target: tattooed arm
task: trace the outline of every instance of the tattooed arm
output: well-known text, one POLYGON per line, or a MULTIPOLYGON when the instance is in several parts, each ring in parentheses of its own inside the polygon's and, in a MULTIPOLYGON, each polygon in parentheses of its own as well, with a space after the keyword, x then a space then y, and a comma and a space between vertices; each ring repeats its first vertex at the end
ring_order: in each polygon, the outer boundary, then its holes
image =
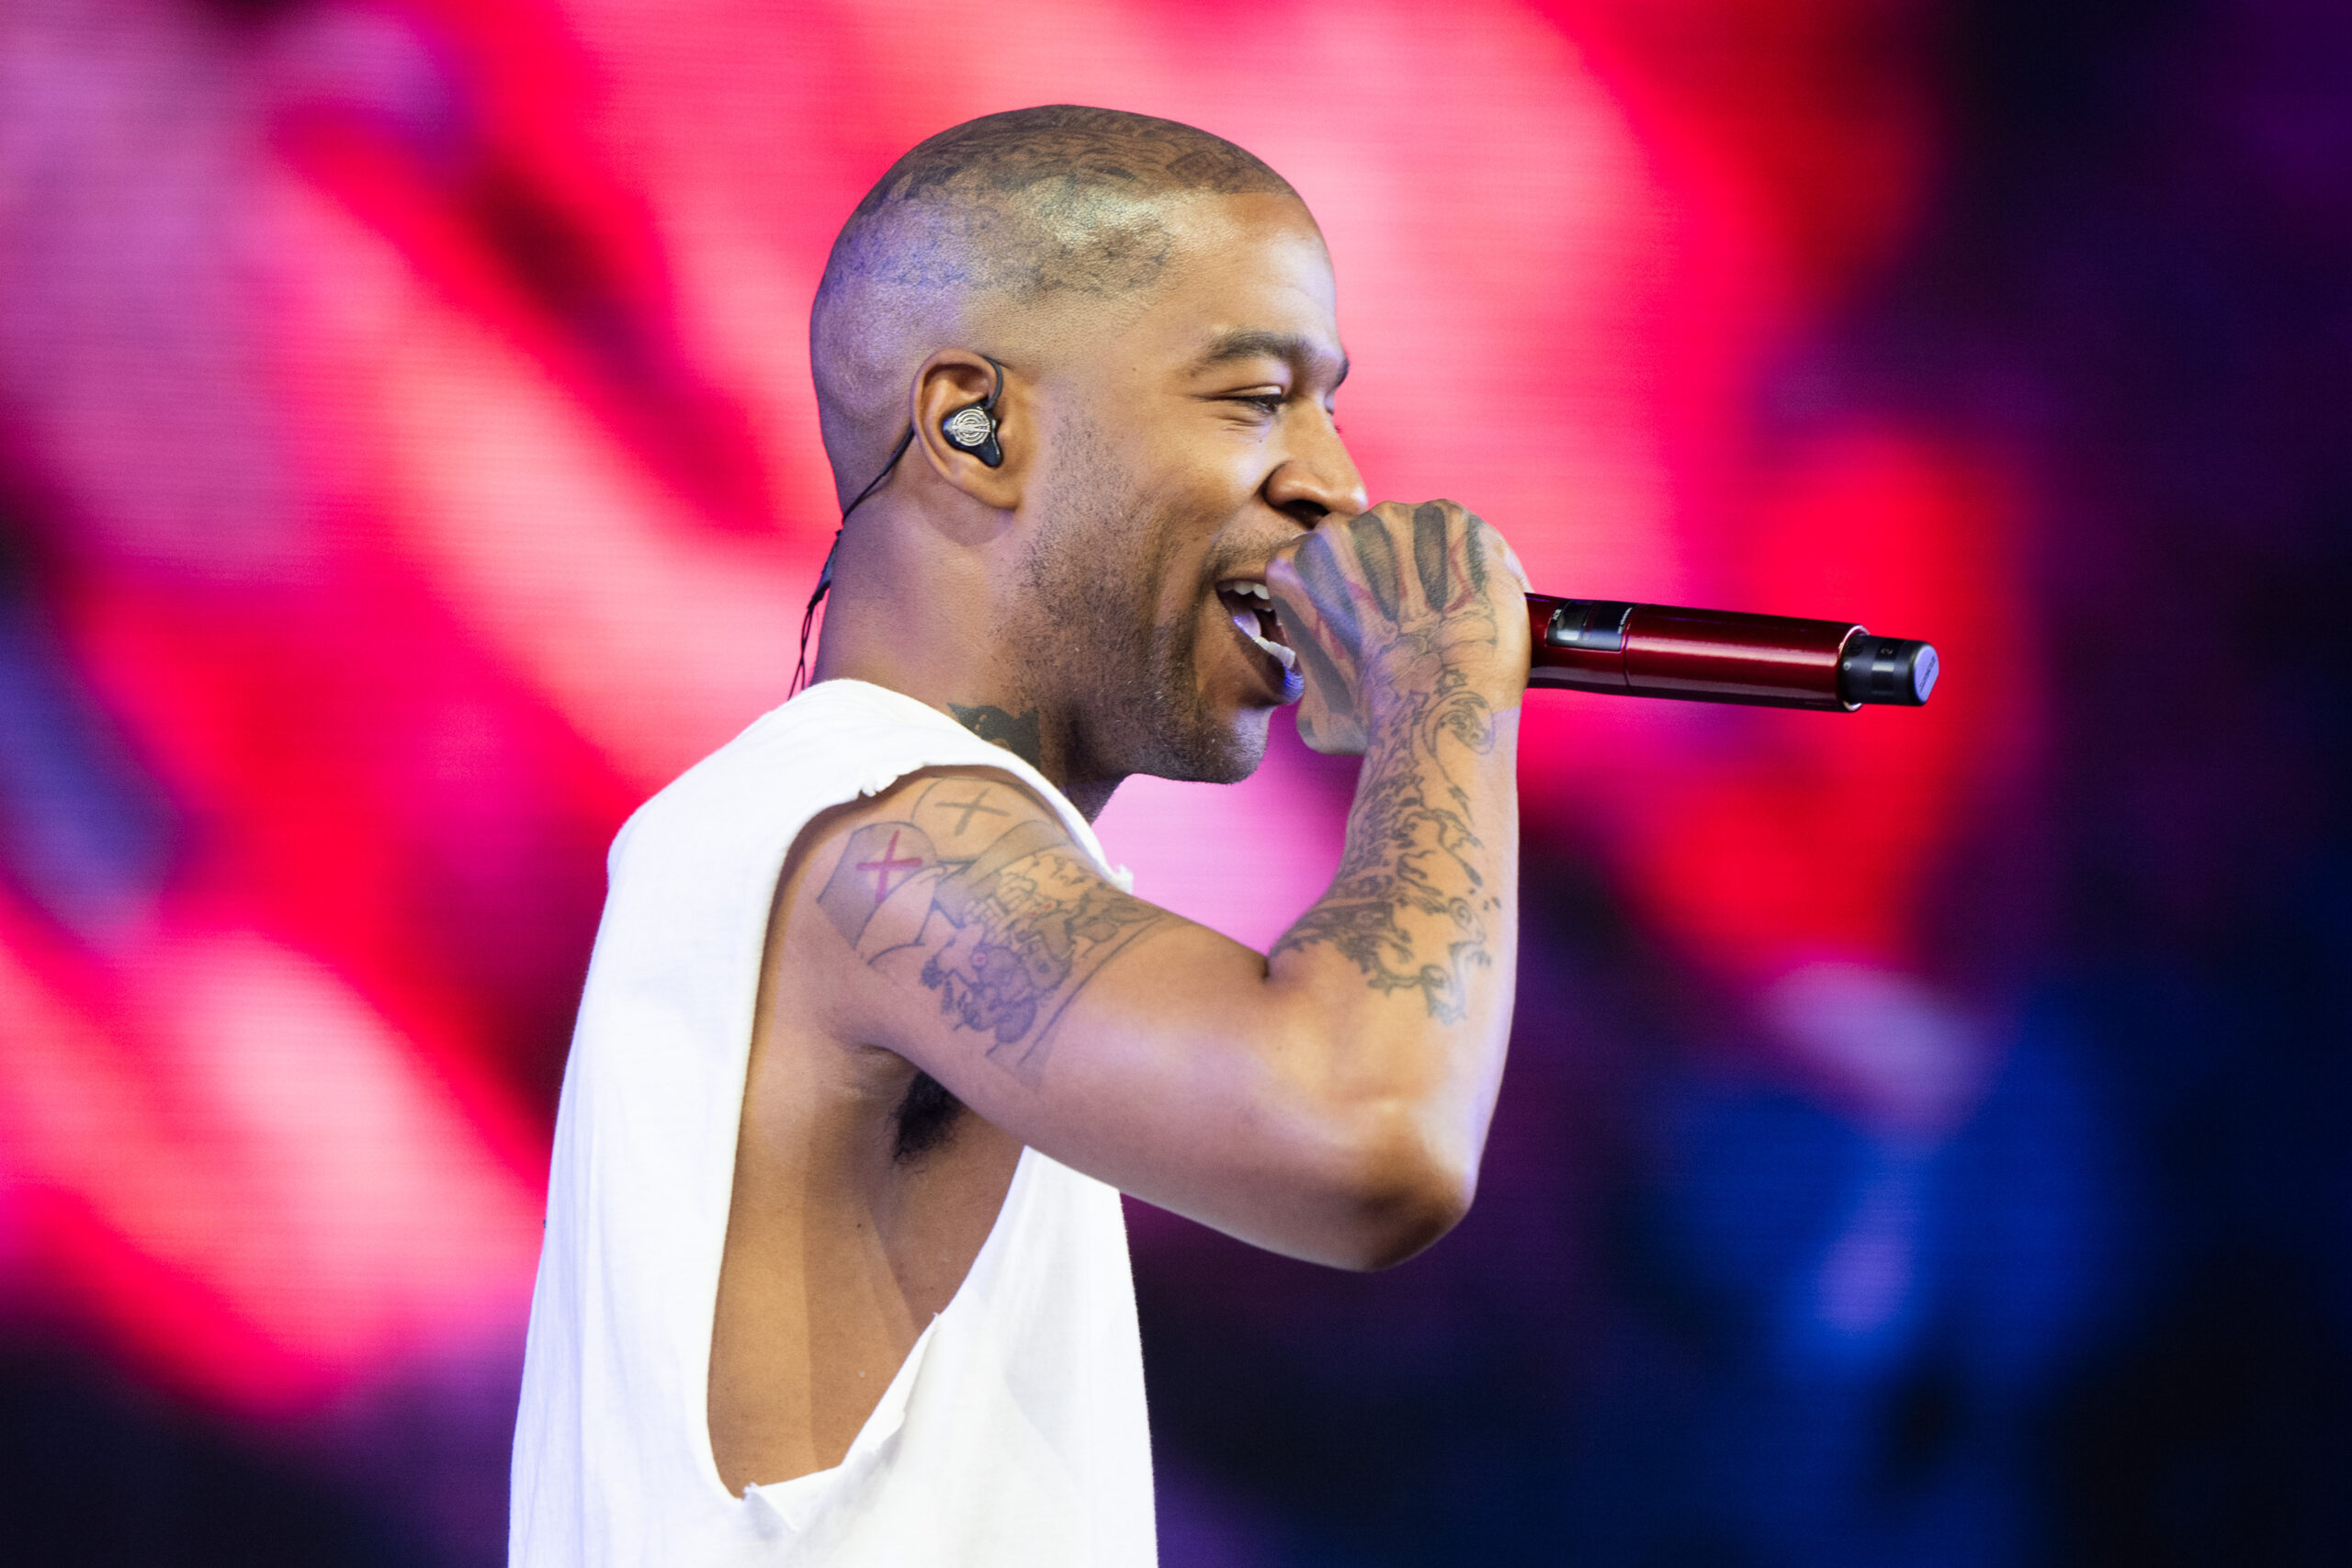
POLYGON ((920 781, 889 812, 850 831, 816 902, 864 967, 935 996, 941 1023, 1019 1080, 1033 1087, 1040 1080, 1057 1023, 1098 970, 1168 917, 1101 879, 1055 820, 1020 788, 956 773, 920 781))
POLYGON ((1277 942, 1271 956, 1330 953, 1355 965, 1374 990, 1419 995, 1434 1019, 1458 1024, 1486 999, 1500 998, 1507 1021, 1510 987, 1471 985, 1515 935, 1515 716, 1529 660, 1521 574, 1498 535, 1452 502, 1428 502, 1408 510, 1392 502, 1308 538, 1268 573, 1279 615, 1308 673, 1298 725, 1303 738, 1319 750, 1364 754, 1341 867, 1329 892, 1277 942))
POLYGON ((1365 760, 1340 872, 1329 890, 1265 956, 1121 892, 1100 877, 1049 810, 1007 776, 977 770, 926 773, 812 827, 786 892, 780 961, 833 1038, 892 1050, 1020 1141, 1146 1199, 1275 1250, 1348 1267, 1378 1267, 1411 1255, 1449 1227, 1468 1204, 1508 1034, 1516 941, 1515 713, 1528 660, 1520 584, 1501 540, 1459 508, 1438 502, 1325 525, 1276 562, 1267 579, 1308 682, 1302 727, 1324 749, 1363 750, 1365 760))

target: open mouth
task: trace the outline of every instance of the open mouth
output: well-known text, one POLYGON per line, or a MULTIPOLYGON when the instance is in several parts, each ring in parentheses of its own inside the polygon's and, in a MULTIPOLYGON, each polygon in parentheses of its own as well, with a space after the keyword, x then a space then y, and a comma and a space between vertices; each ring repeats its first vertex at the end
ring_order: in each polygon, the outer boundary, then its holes
POLYGON ((1283 642, 1269 592, 1262 581, 1230 578, 1216 584, 1218 596, 1237 629, 1255 647, 1276 662, 1286 674, 1295 670, 1298 656, 1283 642))

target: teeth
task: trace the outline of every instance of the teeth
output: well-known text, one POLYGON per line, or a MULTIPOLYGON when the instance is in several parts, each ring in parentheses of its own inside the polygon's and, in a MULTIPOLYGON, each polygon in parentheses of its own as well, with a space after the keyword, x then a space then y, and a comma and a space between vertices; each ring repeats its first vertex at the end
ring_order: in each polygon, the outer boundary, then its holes
POLYGON ((1232 579, 1217 585, 1219 592, 1239 599, 1252 606, 1250 611, 1233 613, 1231 619, 1236 627, 1258 648, 1283 665, 1286 671, 1295 670, 1297 655, 1283 643, 1259 634, 1259 616, 1272 611, 1271 592, 1262 582, 1232 579))
POLYGON ((1287 670, 1295 668, 1296 653, 1286 646, 1254 634, 1250 634, 1250 640, 1262 650, 1277 660, 1287 670))

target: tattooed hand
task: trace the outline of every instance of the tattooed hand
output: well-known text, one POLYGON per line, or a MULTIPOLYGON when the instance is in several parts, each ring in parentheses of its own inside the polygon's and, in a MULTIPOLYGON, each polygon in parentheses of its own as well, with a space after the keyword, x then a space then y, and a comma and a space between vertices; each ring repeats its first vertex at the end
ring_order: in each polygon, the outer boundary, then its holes
POLYGON ((1297 719, 1301 737, 1317 751, 1354 754, 1364 752, 1384 723, 1425 709, 1428 696, 1470 698, 1481 714, 1515 706, 1524 687, 1529 657, 1524 575, 1498 532, 1455 502, 1436 500, 1413 506, 1386 502, 1349 521, 1325 523, 1270 564, 1266 579, 1286 641, 1299 655, 1306 686, 1297 719))

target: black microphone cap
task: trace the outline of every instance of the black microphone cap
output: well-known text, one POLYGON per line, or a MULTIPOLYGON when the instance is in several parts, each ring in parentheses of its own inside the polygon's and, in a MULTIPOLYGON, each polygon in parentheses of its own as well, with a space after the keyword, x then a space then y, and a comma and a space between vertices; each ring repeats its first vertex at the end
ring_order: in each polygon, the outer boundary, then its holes
POLYGON ((1939 657, 1931 644, 1916 640, 1877 637, 1860 631, 1849 639, 1839 659, 1839 694, 1847 704, 1922 706, 1930 695, 1939 673, 1939 657))

